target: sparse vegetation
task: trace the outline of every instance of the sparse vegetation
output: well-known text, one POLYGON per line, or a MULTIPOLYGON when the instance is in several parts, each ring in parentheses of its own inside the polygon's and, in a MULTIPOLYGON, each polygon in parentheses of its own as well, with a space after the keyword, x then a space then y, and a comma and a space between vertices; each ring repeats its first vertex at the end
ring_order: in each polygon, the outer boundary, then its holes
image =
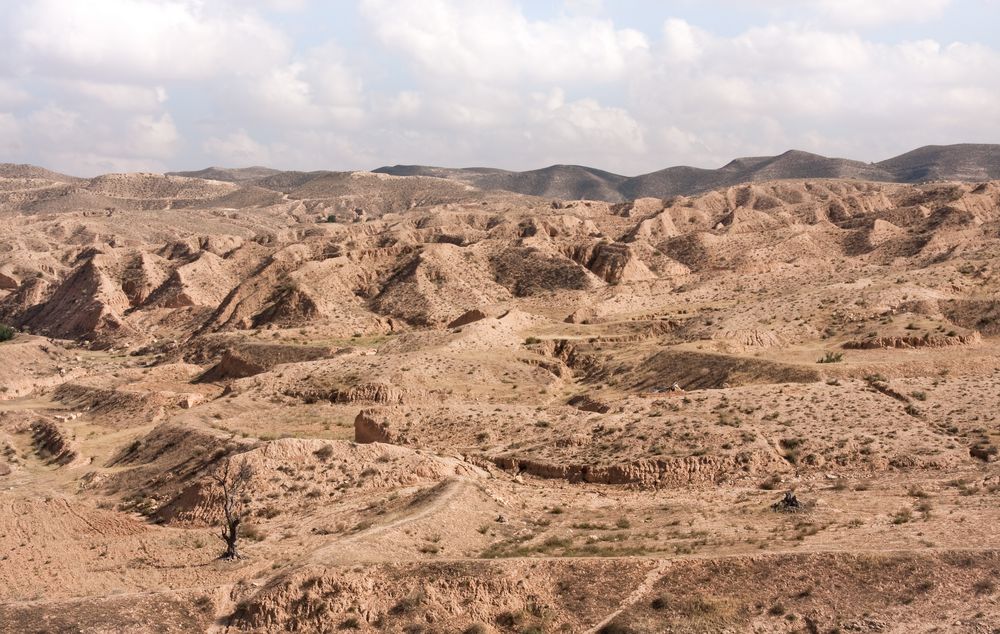
POLYGON ((971 456, 984 462, 988 462, 994 459, 998 454, 998 448, 988 441, 979 441, 970 448, 969 452, 971 456))
POLYGON ((223 460, 220 468, 213 474, 212 478, 221 491, 221 503, 224 522, 221 532, 219 536, 227 547, 220 558, 226 560, 233 560, 241 557, 238 547, 238 540, 241 535, 240 528, 246 511, 247 499, 247 488, 254 475, 254 469, 245 458, 237 461, 228 455, 223 460))
POLYGON ((892 517, 892 523, 898 525, 907 523, 912 520, 912 510, 904 507, 898 510, 892 517))
POLYGON ((986 627, 997 618, 995 519, 998 497, 997 331, 996 182, 970 197, 973 184, 890 185, 811 177, 721 189, 704 195, 619 202, 559 201, 464 187, 453 196, 446 179, 300 173, 244 183, 116 176, 91 197, 92 180, 5 179, 4 205, 49 191, 16 225, 0 273, 4 318, 26 331, 0 353, 7 379, 0 388, 0 481, 7 512, 0 517, 0 578, 9 579, 3 612, 19 629, 90 627, 112 631, 231 629, 235 631, 552 632, 621 632, 822 631, 903 627, 986 627), (92 216, 87 202, 125 196, 129 204, 110 216, 92 216), (147 197, 183 185, 192 198, 147 197), (261 195, 261 206, 217 208, 261 195), (73 456, 63 464, 49 458, 65 445, 73 456), (248 564, 213 561, 222 557, 252 556, 248 564), (974 272, 962 278, 954 267, 967 261, 974 272))
POLYGON ((5 342, 11 340, 15 336, 16 332, 13 328, 9 326, 4 324, 0 324, 0 343, 5 342))

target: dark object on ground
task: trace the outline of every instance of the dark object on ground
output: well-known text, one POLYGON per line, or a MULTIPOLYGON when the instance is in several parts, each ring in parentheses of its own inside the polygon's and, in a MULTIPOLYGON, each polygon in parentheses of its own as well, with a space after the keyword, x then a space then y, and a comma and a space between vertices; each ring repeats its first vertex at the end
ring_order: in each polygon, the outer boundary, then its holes
POLYGON ((772 505, 772 509, 779 512, 797 512, 805 509, 793 491, 786 491, 782 499, 772 505))

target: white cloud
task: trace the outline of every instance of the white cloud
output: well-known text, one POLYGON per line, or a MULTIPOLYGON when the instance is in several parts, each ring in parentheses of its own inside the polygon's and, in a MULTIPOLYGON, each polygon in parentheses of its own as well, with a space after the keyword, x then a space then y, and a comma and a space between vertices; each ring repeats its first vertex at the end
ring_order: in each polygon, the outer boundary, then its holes
MULTIPOLYGON (((175 155, 180 137, 170 113, 131 115, 107 118, 49 103, 20 117, 9 116, 1 127, 12 128, 16 134, 12 142, 31 151, 31 161, 78 175, 90 175, 105 171, 123 171, 127 170, 160 171, 166 168, 166 162, 175 155)), ((0 130, 0 143, 5 134, 0 130)))
POLYGON ((821 12, 839 24, 862 27, 869 27, 902 22, 925 22, 939 17, 950 4, 952 0, 818 0, 817 4, 821 12))
POLYGON ((239 95, 243 107, 273 125, 288 126, 348 125, 357 123, 364 115, 364 101, 363 86, 359 77, 342 59, 343 54, 335 45, 328 44, 312 49, 296 61, 269 69, 261 75, 248 78, 240 82, 239 95))
POLYGON ((123 147, 131 156, 161 159, 167 159, 172 156, 176 148, 179 138, 173 119, 167 112, 159 116, 143 115, 132 117, 127 123, 127 144, 123 147))
POLYGON ((30 100, 30 94, 26 89, 13 80, 8 80, 0 77, 0 107, 8 107, 20 105, 30 100))
POLYGON ((663 31, 664 37, 664 48, 666 56, 671 63, 691 63, 698 59, 709 42, 710 35, 681 19, 671 18, 666 21, 663 31))
POLYGON ((309 4, 309 0, 263 0, 263 5, 268 8, 277 11, 287 12, 300 11, 304 10, 309 4))
POLYGON ((952 139, 993 139, 1000 135, 1000 122, 994 113, 1000 111, 1000 55, 995 49, 969 44, 942 45, 930 40, 895 44, 876 43, 851 32, 825 30, 793 23, 773 24, 725 37, 704 32, 675 19, 666 23, 660 63, 651 68, 649 75, 634 76, 632 114, 642 121, 661 120, 670 132, 654 135, 704 164, 717 164, 738 153, 777 152, 790 146, 821 152, 840 152, 856 158, 874 158, 924 143, 952 139), (693 132, 705 140, 702 151, 689 141, 693 132))
MULTIPOLYGON (((709 0, 713 2, 743 9, 752 8, 772 19, 791 16, 804 17, 813 22, 819 19, 828 27, 865 29, 901 24, 930 22, 943 16, 948 8, 955 4, 955 0, 709 0)), ((985 4, 995 0, 973 0, 985 4)))
POLYGON ((20 5, 10 19, 9 36, 26 65, 43 74, 111 81, 157 82, 172 79, 199 79, 253 72, 262 65, 268 65, 287 56, 290 45, 284 35, 253 12, 227 2, 208 3, 196 0, 34 0, 20 5))
POLYGON ((563 16, 547 21, 532 21, 525 16, 519 6, 507 0, 450 2, 443 0, 424 0, 420 2, 401 0, 361 0, 362 10, 383 45, 401 52, 423 72, 436 76, 494 83, 608 81, 619 79, 627 73, 632 63, 645 54, 649 46, 646 36, 634 29, 617 29, 611 21, 582 16, 563 16))
POLYGON ((160 109, 167 99, 167 90, 162 86, 143 86, 113 83, 108 83, 80 80, 66 80, 59 83, 62 87, 71 92, 95 101, 101 106, 113 110, 148 112, 160 109))
POLYGON ((571 14, 598 15, 602 13, 604 9, 604 4, 603 0, 563 0, 563 6, 566 12, 571 14))
POLYGON ((539 100, 539 107, 531 109, 531 117, 536 125, 533 134, 541 137, 547 143, 549 152, 560 152, 566 155, 581 152, 588 152, 598 146, 604 153, 642 153, 645 148, 641 127, 624 108, 603 107, 594 99, 583 99, 566 103, 562 91, 557 90, 539 100))
POLYGON ((360 0, 325 3, 291 0, 37 0, 13 4, 0 26, 0 149, 11 155, 0 160, 25 160, 72 172, 190 166, 200 162, 226 164, 269 163, 279 167, 353 169, 400 162, 533 168, 556 162, 588 164, 624 173, 638 173, 677 163, 716 166, 737 155, 776 153, 792 147, 865 159, 879 158, 928 142, 1000 139, 1000 56, 996 44, 948 43, 934 22, 888 31, 876 27, 949 17, 950 6, 978 0, 715 0, 706 14, 703 3, 678 3, 676 9, 697 17, 641 22, 641 11, 598 0, 566 0, 541 8, 524 0, 360 0), (737 5, 723 28, 715 25, 711 10, 737 5), (615 16, 626 15, 644 31, 626 28, 615 16), (901 42, 902 34, 920 30, 927 38, 901 42))
POLYGON ((54 104, 49 104, 31 113, 27 120, 33 135, 54 144, 62 142, 67 144, 75 142, 82 131, 81 120, 81 115, 77 112, 69 110, 54 104))
POLYGON ((0 112, 0 152, 9 155, 13 155, 21 149, 20 135, 20 125, 12 113, 0 112))
POLYGON ((242 167, 269 164, 271 156, 267 147, 257 142, 243 129, 239 129, 223 138, 215 137, 210 138, 202 145, 205 152, 215 163, 227 166, 242 167))

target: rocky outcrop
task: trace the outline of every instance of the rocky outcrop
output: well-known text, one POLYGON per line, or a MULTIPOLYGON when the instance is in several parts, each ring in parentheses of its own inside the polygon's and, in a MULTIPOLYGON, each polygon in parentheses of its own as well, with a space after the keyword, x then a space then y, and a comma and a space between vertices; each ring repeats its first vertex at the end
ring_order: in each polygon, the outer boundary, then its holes
POLYGON ((575 324, 588 324, 593 322, 597 316, 596 311, 591 307, 580 307, 564 319, 564 323, 575 324))
POLYGON ((307 290, 300 288, 291 288, 279 292, 273 302, 252 318, 253 327, 258 328, 270 324, 279 324, 289 326, 307 323, 322 316, 322 312, 316 299, 307 290))
POLYGON ((355 418, 355 442, 365 444, 377 442, 392 444, 405 444, 405 438, 399 435, 397 421, 402 419, 402 412, 383 408, 362 409, 355 418))
POLYGON ((150 306, 177 308, 200 306, 215 308, 225 299, 227 295, 237 284, 237 280, 229 270, 227 261, 210 251, 200 251, 195 259, 176 268, 165 281, 150 297, 150 306))
POLYGON ((402 405, 406 399, 407 395, 405 391, 387 383, 365 383, 354 386, 325 389, 293 389, 285 391, 286 395, 300 398, 310 403, 325 400, 335 403, 345 404, 356 403, 374 403, 388 405, 402 405))
POLYGON ((70 465, 79 459, 79 455, 74 443, 68 438, 64 430, 52 421, 40 420, 31 424, 30 429, 35 450, 39 455, 48 459, 50 463, 62 466, 70 465))
POLYGON ((101 254, 95 254, 86 260, 64 280, 47 301, 25 322, 34 330, 53 336, 67 338, 80 338, 90 336, 109 336, 136 335, 121 320, 122 315, 130 306, 129 298, 103 268, 113 266, 113 260, 101 254))
POLYGON ((478 321, 485 319, 488 316, 484 312, 478 309, 472 309, 464 313, 446 325, 448 329, 457 328, 478 321))
POLYGON ((635 254, 629 245, 621 243, 600 242, 596 244, 576 248, 569 254, 572 259, 584 266, 598 277, 611 284, 656 279, 657 277, 635 254))
POLYGON ((907 233, 904 230, 890 222, 880 219, 875 219, 866 236, 868 244, 873 248, 902 237, 907 233))
POLYGON ((584 394, 573 397, 569 400, 567 404, 582 411, 601 413, 606 413, 610 411, 611 405, 603 401, 594 398, 588 395, 584 394))
POLYGON ((196 382, 214 382, 249 377, 267 371, 268 367, 263 364, 246 358, 234 350, 227 350, 220 361, 197 378, 196 382))
POLYGON ((574 375, 591 380, 596 380, 608 375, 608 369, 599 357, 584 351, 576 341, 565 339, 547 340, 542 344, 544 353, 561 361, 571 370, 574 375))
POLYGON ((939 302, 940 310, 948 320, 958 326, 969 329, 973 329, 985 335, 993 335, 1000 334, 1000 300, 994 299, 955 299, 939 302))
POLYGON ((845 342, 842 347, 846 349, 908 349, 932 347, 930 348, 964 345, 974 345, 980 343, 982 339, 978 332, 973 332, 966 335, 933 335, 929 333, 924 335, 877 337, 856 341, 845 342))
POLYGON ((250 592, 237 606, 230 623, 239 632, 296 632, 310 634, 350 629, 341 622, 360 629, 399 632, 473 632, 548 631, 583 632, 627 599, 654 564, 642 558, 504 558, 490 560, 377 563, 364 566, 301 566, 250 592), (470 623, 506 623, 527 613, 535 606, 545 606, 545 628, 494 628, 483 625, 469 627, 470 623), (593 601, 582 604, 578 596, 565 590, 582 578, 600 580, 602 586, 593 601), (414 624, 417 618, 433 627, 414 624))
POLYGON ((504 470, 549 479, 562 479, 571 482, 638 486, 644 488, 659 488, 704 483, 717 483, 744 477, 748 477, 787 470, 789 465, 772 453, 760 451, 755 452, 745 451, 733 455, 717 456, 691 456, 673 459, 640 460, 621 464, 602 465, 549 463, 535 460, 504 456, 491 458, 494 464, 504 470))
POLYGON ((143 392, 112 388, 105 388, 71 382, 67 382, 58 386, 53 393, 55 399, 64 404, 84 411, 100 420, 102 425, 111 427, 124 428, 149 424, 162 418, 167 408, 181 405, 180 401, 187 396, 172 392, 143 392))
POLYGON ((712 338, 716 340, 732 342, 738 345, 757 348, 768 348, 781 346, 783 343, 781 338, 777 334, 769 330, 751 329, 741 329, 737 330, 730 330, 717 333, 713 333, 712 338))
POLYGON ((816 369, 788 363, 783 363, 757 358, 667 348, 657 352, 629 371, 622 379, 630 381, 635 389, 646 390, 676 383, 685 390, 708 389, 770 383, 808 383, 821 379, 816 369))
POLYGON ((339 403, 369 402, 387 404, 402 404, 404 400, 404 391, 394 386, 384 383, 367 383, 356 386, 337 390, 332 393, 330 400, 339 403))
POLYGON ((197 378, 195 382, 213 382, 250 377, 267 371, 280 364, 306 362, 330 357, 335 353, 332 349, 320 346, 304 346, 273 344, 242 344, 225 350, 220 361, 197 378))
POLYGON ((8 270, 0 269, 0 290, 16 290, 19 286, 20 283, 16 275, 12 272, 8 270))

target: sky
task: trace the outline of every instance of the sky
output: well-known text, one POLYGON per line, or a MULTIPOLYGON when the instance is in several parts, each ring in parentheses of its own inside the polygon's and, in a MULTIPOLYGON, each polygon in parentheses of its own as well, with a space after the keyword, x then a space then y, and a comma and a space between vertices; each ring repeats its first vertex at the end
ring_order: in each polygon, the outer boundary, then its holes
POLYGON ((676 165, 718 167, 738 156, 773 155, 792 149, 875 162, 926 144, 1000 141, 1000 0, 289 0, 0 0, 0 162, 31 163, 77 175, 264 165, 284 169, 360 170, 395 164, 498 167, 521 170, 556 164, 584 164, 628 176, 676 165))

